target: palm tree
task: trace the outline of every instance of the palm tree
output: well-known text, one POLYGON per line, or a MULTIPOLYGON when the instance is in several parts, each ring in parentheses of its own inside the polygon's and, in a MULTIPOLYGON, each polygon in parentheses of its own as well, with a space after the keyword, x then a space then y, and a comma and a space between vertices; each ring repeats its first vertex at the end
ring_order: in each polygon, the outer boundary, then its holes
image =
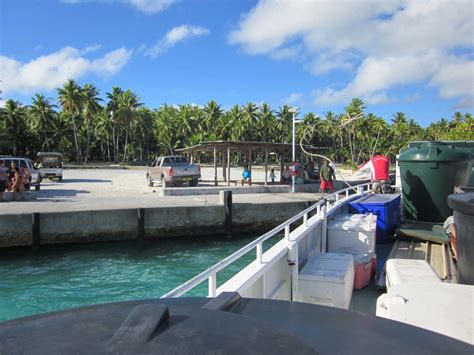
POLYGON ((26 111, 24 106, 20 103, 11 99, 10 99, 5 102, 5 106, 0 110, 0 115, 4 123, 6 132, 12 137, 12 145, 13 155, 17 155, 17 145, 18 137, 21 128, 24 124, 26 117, 26 111))
POLYGON ((260 133, 260 137, 263 142, 267 142, 274 141, 273 136, 276 126, 275 117, 272 110, 270 104, 264 103, 259 107, 258 120, 258 130, 260 133))
POLYGON ((290 142, 292 133, 292 118, 293 116, 291 111, 291 107, 287 105, 283 105, 285 106, 280 107, 276 114, 278 121, 277 127, 280 134, 278 138, 279 142, 286 143, 290 142))
POLYGON ((209 133, 214 131, 216 127, 216 125, 219 120, 221 115, 222 115, 222 111, 221 107, 215 100, 211 100, 205 105, 203 109, 204 115, 204 124, 206 129, 205 133, 209 133))
POLYGON ((86 127, 86 151, 84 161, 84 163, 87 163, 89 156, 90 143, 92 130, 92 117, 102 110, 102 106, 100 104, 101 99, 98 97, 99 93, 98 89, 94 86, 90 84, 86 84, 83 89, 83 94, 84 98, 82 110, 84 118, 84 122, 86 127))
POLYGON ((41 94, 36 94, 32 99, 32 103, 30 107, 30 112, 33 119, 33 128, 38 131, 42 132, 44 137, 44 141, 41 148, 43 150, 45 145, 48 151, 51 151, 48 133, 52 126, 52 123, 57 113, 54 109, 56 105, 50 103, 51 98, 45 98, 45 96, 41 94))
POLYGON ((119 120, 126 133, 125 137, 125 141, 123 158, 123 162, 125 162, 128 155, 127 148, 128 150, 128 140, 131 128, 133 121, 137 119, 139 115, 138 110, 143 104, 139 100, 138 96, 130 90, 127 90, 120 95, 118 101, 118 107, 116 112, 118 120, 119 120))
POLYGON ((229 133, 229 138, 232 140, 238 141, 244 139, 245 127, 243 123, 241 109, 239 105, 234 105, 226 114, 226 126, 229 133))
POLYGON ((104 108, 97 116, 97 121, 94 127, 94 134, 99 140, 101 148, 102 157, 105 161, 105 155, 103 145, 104 142, 106 145, 107 155, 107 159, 110 163, 111 159, 110 146, 110 141, 112 140, 112 146, 114 146, 114 143, 112 139, 113 123, 111 118, 106 110, 104 108))
POLYGON ((114 161, 118 163, 119 155, 119 147, 120 127, 117 120, 116 114, 115 114, 118 108, 118 103, 119 99, 123 92, 121 88, 114 86, 111 93, 106 93, 107 99, 109 100, 107 104, 107 114, 109 114, 112 122, 112 137, 114 152, 114 161))
POLYGON ((242 106, 242 118, 245 129, 245 139, 250 141, 254 140, 254 135, 253 133, 257 125, 258 116, 257 112, 258 108, 254 103, 250 102, 249 101, 246 105, 242 106))
POLYGON ((74 141, 76 153, 76 159, 77 163, 82 162, 82 155, 81 148, 78 137, 78 122, 79 116, 81 112, 84 99, 83 91, 79 85, 73 79, 69 79, 63 86, 62 88, 57 89, 58 93, 58 100, 63 110, 68 116, 72 122, 73 130, 74 141))

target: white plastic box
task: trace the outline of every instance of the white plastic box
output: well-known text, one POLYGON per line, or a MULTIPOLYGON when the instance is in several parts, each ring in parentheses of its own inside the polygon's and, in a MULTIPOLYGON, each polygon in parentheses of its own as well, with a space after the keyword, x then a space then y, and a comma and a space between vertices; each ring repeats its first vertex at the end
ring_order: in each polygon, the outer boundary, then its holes
POLYGON ((426 329, 469 343, 474 345, 474 309, 473 305, 474 295, 474 286, 436 282, 434 283, 410 283, 400 284, 392 287, 389 293, 381 295, 377 300, 376 315, 385 318, 401 322, 426 329))
POLYGON ((350 249, 360 254, 371 253, 375 251, 375 240, 377 216, 370 214, 355 214, 351 215, 347 215, 339 216, 328 224, 327 229, 327 248, 328 252, 332 252, 338 249, 350 249))
POLYGON ((394 286, 401 284, 414 283, 441 283, 440 279, 429 263, 424 260, 406 259, 389 259, 386 263, 386 285, 388 292, 394 286))
POLYGON ((301 302, 335 307, 339 308, 348 309, 351 301, 354 278, 354 267, 353 256, 349 254, 325 253, 320 253, 313 256, 302 269, 299 274, 298 300, 301 302))

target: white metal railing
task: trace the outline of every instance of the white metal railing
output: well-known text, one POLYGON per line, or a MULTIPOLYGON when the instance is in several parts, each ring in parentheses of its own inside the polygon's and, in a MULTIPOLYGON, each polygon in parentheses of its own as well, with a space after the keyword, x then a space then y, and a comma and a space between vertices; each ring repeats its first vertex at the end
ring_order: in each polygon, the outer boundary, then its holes
MULTIPOLYGON (((308 214, 315 210, 317 215, 324 219, 331 212, 352 200, 364 194, 370 187, 371 183, 364 183, 337 191, 329 195, 303 211, 279 225, 237 251, 171 291, 160 297, 165 298, 179 297, 188 292, 208 279, 208 297, 215 297, 217 288, 217 273, 221 271, 228 266, 255 248, 256 250, 256 260, 258 264, 262 264, 263 250, 263 243, 270 238, 283 231, 286 242, 290 243, 290 225, 303 218, 303 225, 307 226, 308 214), (350 191, 355 191, 355 194, 350 195, 350 191), (341 199, 341 195, 345 195, 341 199)), ((307 232, 304 227, 301 236, 307 232)), ((292 241, 298 240, 300 236, 296 236, 292 241)))

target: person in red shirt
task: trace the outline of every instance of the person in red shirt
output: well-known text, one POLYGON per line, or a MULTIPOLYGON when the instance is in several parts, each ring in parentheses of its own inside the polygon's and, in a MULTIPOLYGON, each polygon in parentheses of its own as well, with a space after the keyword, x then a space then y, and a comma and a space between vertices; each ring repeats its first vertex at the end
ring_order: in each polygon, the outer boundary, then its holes
POLYGON ((368 162, 358 167, 358 170, 362 171, 366 170, 370 170, 370 176, 373 183, 372 188, 373 192, 380 193, 383 185, 389 183, 389 179, 390 159, 386 156, 376 153, 368 162))

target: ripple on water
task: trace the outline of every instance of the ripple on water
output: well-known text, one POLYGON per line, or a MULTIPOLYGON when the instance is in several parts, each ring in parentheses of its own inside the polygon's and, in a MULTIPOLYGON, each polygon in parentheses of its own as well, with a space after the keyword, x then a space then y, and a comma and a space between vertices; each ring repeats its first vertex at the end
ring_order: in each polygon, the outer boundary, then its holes
MULTIPOLYGON (((0 285, 0 321, 41 313, 92 304, 134 299, 157 298, 229 255, 251 241, 252 237, 229 239, 204 238, 189 240, 168 240, 151 242, 141 245, 131 242, 66 246, 43 248, 38 252, 34 253, 27 250, 0 251, 0 274, 2 278, 0 285)), ((251 259, 252 255, 247 255, 243 261, 232 264, 228 270, 219 275, 219 281, 227 279, 231 273, 239 270, 251 259)), ((202 284, 187 295, 206 296, 207 284, 202 284)))

